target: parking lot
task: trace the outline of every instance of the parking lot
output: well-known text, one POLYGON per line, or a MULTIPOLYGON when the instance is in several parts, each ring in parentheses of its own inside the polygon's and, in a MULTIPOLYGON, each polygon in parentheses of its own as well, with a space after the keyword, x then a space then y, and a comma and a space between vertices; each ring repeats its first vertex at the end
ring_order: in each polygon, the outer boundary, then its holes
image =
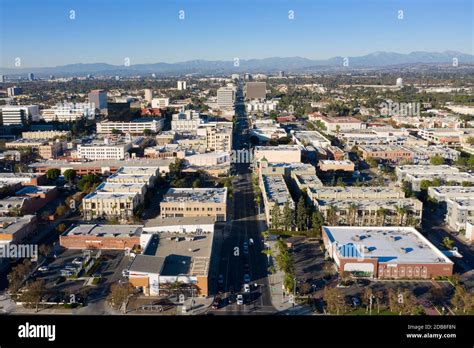
POLYGON ((47 260, 38 270, 33 276, 36 279, 44 279, 48 293, 45 297, 45 303, 81 303, 86 305, 88 302, 100 300, 106 297, 111 283, 119 281, 122 277, 122 270, 126 268, 129 261, 128 257, 124 257, 124 252, 111 250, 98 252, 99 251, 93 251, 90 256, 80 250, 75 250, 69 249, 57 254, 56 258, 47 260))

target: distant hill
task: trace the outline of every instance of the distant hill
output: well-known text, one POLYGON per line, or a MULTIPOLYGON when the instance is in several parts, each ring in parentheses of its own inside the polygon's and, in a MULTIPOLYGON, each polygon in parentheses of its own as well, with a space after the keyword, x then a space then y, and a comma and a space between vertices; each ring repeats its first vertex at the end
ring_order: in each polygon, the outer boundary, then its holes
MULTIPOLYGON (((289 72, 303 72, 343 68, 344 57, 335 57, 324 60, 315 60, 299 57, 272 57, 260 59, 239 60, 239 66, 234 66, 234 61, 219 61, 195 60, 173 63, 136 64, 128 67, 103 63, 81 64, 73 64, 61 66, 41 68, 26 68, 22 69, 0 68, 0 74, 7 75, 23 75, 31 72, 40 76, 54 75, 59 76, 84 75, 88 74, 112 76, 117 75, 125 76, 150 74, 169 75, 196 74, 208 74, 254 72, 270 73, 282 70, 289 72)), ((375 52, 367 55, 355 57, 347 57, 350 68, 380 68, 404 65, 427 64, 452 64, 454 58, 458 59, 459 64, 474 64, 474 56, 460 52, 451 51, 443 52, 413 52, 406 54, 391 52, 375 52)))

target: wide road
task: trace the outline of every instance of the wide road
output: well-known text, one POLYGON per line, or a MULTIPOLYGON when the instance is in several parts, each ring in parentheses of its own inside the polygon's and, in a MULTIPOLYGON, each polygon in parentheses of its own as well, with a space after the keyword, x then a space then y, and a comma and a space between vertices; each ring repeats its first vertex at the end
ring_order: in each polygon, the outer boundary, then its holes
MULTIPOLYGON (((249 168, 249 163, 234 163, 235 178, 233 186, 233 210, 231 226, 224 234, 219 272, 223 277, 223 283, 218 285, 223 294, 222 298, 227 298, 231 292, 236 294, 243 293, 244 275, 249 274, 252 292, 244 294, 245 301, 244 305, 228 304, 226 300, 222 301, 221 308, 209 311, 214 314, 226 314, 230 315, 247 314, 267 314, 276 313, 276 309, 272 306, 271 301, 267 270, 267 256, 261 253, 264 247, 252 188, 252 178, 249 168), (248 242, 248 252, 245 252, 243 245, 248 242), (249 241, 253 239, 253 246, 249 241)), ((232 147, 236 150, 248 147, 248 134, 244 134, 248 126, 247 118, 244 105, 240 102, 236 107, 237 120, 232 147)), ((242 101, 241 89, 237 95, 238 101, 242 101)))

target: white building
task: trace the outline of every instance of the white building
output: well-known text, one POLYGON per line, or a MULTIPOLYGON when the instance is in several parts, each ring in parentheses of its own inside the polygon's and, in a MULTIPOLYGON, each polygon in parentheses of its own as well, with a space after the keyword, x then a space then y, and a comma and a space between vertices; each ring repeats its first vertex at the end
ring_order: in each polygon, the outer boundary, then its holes
POLYGON ((153 98, 153 91, 150 89, 145 89, 144 92, 144 100, 148 102, 152 102, 153 98))
POLYGON ((4 126, 15 125, 23 125, 28 123, 31 121, 38 121, 40 116, 39 111, 38 105, 21 105, 15 106, 9 105, 1 107, 2 123, 4 126))
POLYGON ((234 109, 235 97, 235 87, 231 85, 231 86, 222 87, 217 90, 217 103, 220 110, 232 110, 234 109))
POLYGON ((181 90, 185 90, 187 89, 187 85, 186 81, 177 81, 177 89, 181 91, 181 90))
POLYGON ((95 110, 92 104, 88 103, 66 103, 62 104, 59 104, 51 108, 42 110, 42 118, 47 122, 54 122, 52 121, 65 122, 75 121, 78 119, 85 118, 90 119, 94 119, 95 115, 95 110))
POLYGON ((247 112, 268 112, 276 110, 276 109, 278 105, 278 101, 274 100, 258 101, 260 100, 253 100, 246 102, 246 106, 247 112))
POLYGON ((132 142, 108 142, 107 139, 104 143, 100 143, 96 142, 91 144, 79 145, 77 147, 77 154, 80 159, 94 160, 108 159, 115 160, 123 160, 129 158, 129 151, 132 147, 132 142))
POLYGON ((143 134, 144 130, 149 130, 156 134, 161 131, 164 125, 164 119, 148 119, 145 118, 141 119, 134 120, 130 122, 110 121, 104 121, 96 124, 98 134, 111 134, 113 130, 120 131, 123 133, 138 134, 143 134))
POLYGON ((198 128, 204 121, 200 118, 200 113, 193 110, 186 110, 185 112, 181 112, 177 114, 172 114, 171 128, 173 131, 182 132, 196 132, 198 128))
POLYGON ((153 98, 151 101, 152 108, 165 108, 169 106, 169 98, 153 98))

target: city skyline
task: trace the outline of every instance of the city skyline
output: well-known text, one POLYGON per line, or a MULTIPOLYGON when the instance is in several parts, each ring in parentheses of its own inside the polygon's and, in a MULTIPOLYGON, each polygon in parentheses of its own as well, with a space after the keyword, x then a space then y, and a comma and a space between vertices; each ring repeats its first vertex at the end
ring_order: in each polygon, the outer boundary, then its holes
POLYGON ((338 56, 360 56, 381 51, 403 53, 425 51, 432 52, 455 51, 472 54, 472 2, 459 0, 448 3, 438 1, 429 4, 425 1, 385 1, 381 7, 380 2, 370 1, 362 3, 349 0, 340 0, 332 2, 286 1, 252 3, 248 1, 233 1, 221 3, 211 0, 197 2, 187 1, 178 4, 168 1, 156 3, 145 0, 131 3, 121 0, 114 2, 113 7, 109 3, 85 1, 75 4, 59 4, 54 0, 43 1, 40 6, 29 0, 23 0, 18 2, 4 1, 1 6, 2 27, 2 49, 0 66, 4 68, 15 68, 15 58, 21 58, 21 68, 49 67, 80 63, 102 63, 121 65, 127 57, 131 64, 175 63, 191 60, 206 60, 261 59, 271 57, 301 57, 320 60, 338 56), (23 26, 15 26, 15 18, 27 16, 30 24, 23 26))

